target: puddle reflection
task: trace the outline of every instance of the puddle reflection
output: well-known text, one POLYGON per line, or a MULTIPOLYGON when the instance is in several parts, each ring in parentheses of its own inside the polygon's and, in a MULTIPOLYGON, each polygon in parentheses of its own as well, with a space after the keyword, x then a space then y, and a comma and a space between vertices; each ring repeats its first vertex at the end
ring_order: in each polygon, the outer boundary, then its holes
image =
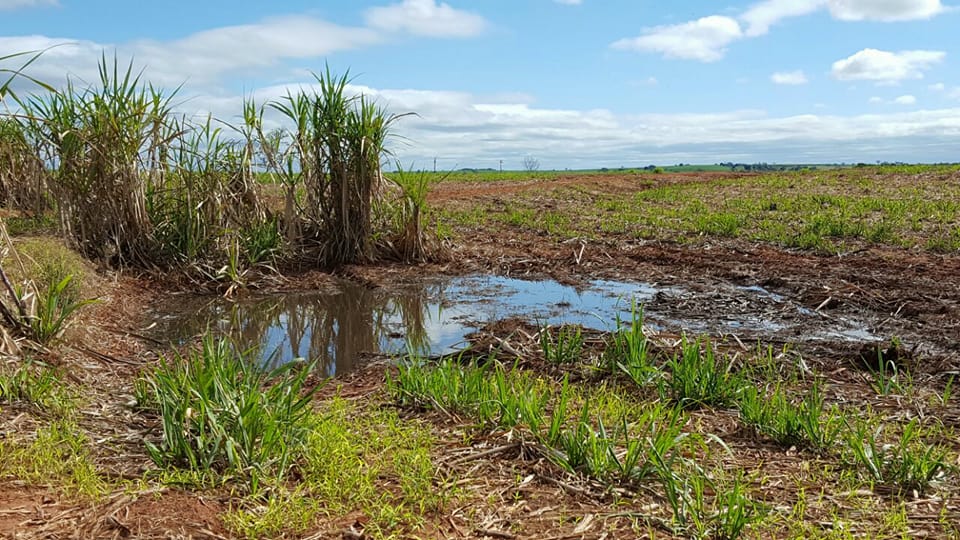
POLYGON ((331 290, 274 295, 237 301, 185 299, 163 312, 155 313, 152 338, 182 344, 209 330, 229 336, 244 349, 258 348, 265 366, 272 367, 298 358, 319 359, 320 368, 329 376, 350 371, 368 354, 399 353, 411 348, 425 354, 443 354, 461 347, 467 335, 485 323, 517 316, 531 322, 550 325, 575 324, 602 330, 612 330, 618 317, 629 320, 632 303, 645 304, 645 324, 658 331, 716 334, 735 333, 743 337, 789 341, 819 339, 872 340, 872 334, 854 323, 827 321, 781 297, 758 287, 735 287, 700 293, 676 287, 664 288, 640 282, 594 281, 584 288, 575 288, 549 280, 531 281, 495 276, 470 276, 453 278, 433 277, 416 284, 374 290, 348 281, 339 281, 331 290))

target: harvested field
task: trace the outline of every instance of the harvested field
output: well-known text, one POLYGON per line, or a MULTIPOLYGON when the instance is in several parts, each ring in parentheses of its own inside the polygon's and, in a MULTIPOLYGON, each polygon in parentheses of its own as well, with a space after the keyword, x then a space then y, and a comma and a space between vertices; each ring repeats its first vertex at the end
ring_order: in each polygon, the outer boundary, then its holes
MULTIPOLYGON (((0 538, 592 538, 960 538, 960 406, 953 381, 960 372, 960 175, 956 167, 847 169, 766 175, 717 173, 557 175, 534 179, 436 183, 428 196, 429 221, 445 240, 445 257, 422 264, 347 265, 334 276, 314 271, 288 272, 227 302, 149 277, 101 272, 96 277, 100 303, 84 308, 64 341, 35 357, 30 369, 56 372, 56 392, 0 395, 0 538), (334 367, 307 374, 301 390, 312 393, 305 434, 285 473, 227 459, 206 470, 181 459, 156 457, 145 443, 164 449, 164 419, 143 382, 175 362, 171 346, 187 357, 210 334, 242 327, 270 347, 297 334, 325 350, 339 343, 334 367), (599 281, 623 285, 624 297, 598 295, 621 306, 601 312, 606 324, 563 318, 599 281), (384 340, 405 350, 404 343, 443 344, 402 360, 384 352, 384 340), (445 313, 458 323, 456 340, 432 332, 429 322, 445 313), (548 283, 552 287, 517 297, 506 278, 548 283), (275 311, 261 323, 230 309, 249 301, 261 315, 272 298, 275 311), (628 299, 642 289, 642 313, 628 299), (312 294, 308 303, 278 301, 312 294), (175 338, 161 326, 180 326, 175 338), (360 333, 364 340, 338 343, 360 333)), ((181 419, 185 431, 197 417, 188 410, 181 419)), ((17 364, 11 360, 1 373, 10 380, 17 364)))

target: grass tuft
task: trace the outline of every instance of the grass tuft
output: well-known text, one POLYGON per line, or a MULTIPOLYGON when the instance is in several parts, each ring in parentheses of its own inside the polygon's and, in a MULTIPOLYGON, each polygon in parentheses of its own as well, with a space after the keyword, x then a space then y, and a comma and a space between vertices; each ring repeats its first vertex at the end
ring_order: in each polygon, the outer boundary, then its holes
POLYGON ((160 366, 137 382, 136 397, 140 406, 159 415, 162 427, 160 443, 146 442, 149 453, 158 466, 174 466, 204 473, 217 472, 238 477, 246 482, 251 492, 257 492, 263 480, 280 480, 289 470, 309 437, 311 401, 316 389, 308 390, 304 386, 311 368, 288 364, 267 373, 256 365, 256 355, 238 352, 228 341, 205 337, 200 350, 169 360, 162 358, 160 366))
POLYGON ((741 418, 759 434, 769 437, 778 444, 789 448, 794 446, 820 450, 828 449, 839 436, 841 426, 836 415, 825 414, 823 393, 818 383, 813 387, 799 403, 793 403, 782 387, 777 384, 767 397, 755 386, 747 385, 743 388, 738 401, 741 418))
POLYGON ((632 307, 630 321, 625 322, 618 317, 616 329, 609 337, 601 360, 603 369, 612 374, 623 373, 639 386, 643 386, 658 378, 662 374, 653 361, 653 355, 650 351, 649 343, 643 329, 643 310, 635 304, 632 307))
POLYGON ((661 381, 660 392, 663 397, 672 399, 684 408, 690 409, 708 406, 719 407, 727 407, 733 405, 746 385, 744 378, 733 371, 732 361, 719 356, 710 341, 703 343, 699 340, 691 342, 684 337, 679 354, 675 354, 666 366, 672 375, 665 381, 661 381))
POLYGON ((549 326, 542 326, 539 335, 540 344, 545 360, 549 363, 557 365, 574 364, 580 361, 583 350, 583 339, 581 327, 572 325, 562 325, 554 334, 549 326))
POLYGON ((913 419, 903 427, 899 438, 891 444, 883 444, 883 425, 873 428, 867 421, 855 421, 852 426, 848 424, 845 452, 850 460, 872 481, 891 490, 896 495, 912 495, 923 496, 934 481, 953 468, 947 460, 948 450, 940 445, 929 445, 922 440, 922 429, 918 419, 913 419))

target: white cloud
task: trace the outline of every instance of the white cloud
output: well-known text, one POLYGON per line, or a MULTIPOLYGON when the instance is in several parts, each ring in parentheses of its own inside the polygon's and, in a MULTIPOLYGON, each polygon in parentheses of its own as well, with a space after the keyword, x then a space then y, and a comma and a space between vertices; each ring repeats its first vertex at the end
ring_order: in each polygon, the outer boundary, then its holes
POLYGON ((58 0, 0 0, 0 11, 5 10, 11 10, 20 8, 44 6, 58 5, 58 0))
POLYGON ((753 5, 739 17, 747 26, 746 35, 755 36, 766 34, 770 27, 784 19, 807 15, 826 8, 834 19, 846 21, 861 21, 866 20, 888 22, 928 19, 946 11, 940 0, 767 0, 753 5))
MULTIPOLYGON (((398 130, 412 145, 398 150, 398 154, 422 162, 436 154, 463 164, 491 165, 500 157, 527 154, 538 156, 547 166, 573 166, 571 160, 615 166, 641 160, 663 160, 665 155, 679 148, 702 155, 705 162, 722 161, 725 152, 735 151, 754 156, 754 160, 762 160, 765 151, 782 152, 779 160, 798 159, 787 150, 795 145, 804 146, 822 155, 825 161, 843 161, 840 148, 864 145, 907 137, 922 139, 960 136, 960 109, 910 113, 856 116, 802 115, 787 117, 769 117, 761 111, 738 111, 709 114, 663 114, 619 115, 607 110, 560 110, 540 109, 524 104, 483 105, 468 95, 447 96, 437 94, 438 104, 421 103, 420 117, 400 124, 398 130)), ((911 155, 899 159, 941 159, 926 156, 910 148, 911 155)), ((862 160, 870 157, 858 149, 848 154, 862 160)), ((396 102, 399 97, 385 90, 382 95, 396 102)))
POLYGON ((693 59, 708 62, 719 60, 726 52, 725 47, 736 40, 766 35, 772 26, 785 19, 807 15, 826 9, 834 19, 848 21, 861 21, 865 20, 888 22, 929 19, 947 10, 939 0, 765 0, 752 5, 735 19, 725 16, 715 15, 680 24, 655 27, 646 31, 638 37, 622 39, 612 44, 614 48, 660 53, 669 58, 693 59))
POLYGON ((739 17, 747 26, 746 35, 751 37, 766 34, 771 26, 786 18, 807 15, 816 11, 825 6, 828 0, 768 0, 752 6, 739 17))
POLYGON ((216 82, 228 74, 267 68, 277 65, 284 59, 301 59, 318 58, 339 51, 354 49, 379 43, 383 38, 375 31, 367 28, 345 27, 307 16, 288 16, 266 19, 257 23, 223 27, 198 32, 177 40, 166 42, 143 40, 121 44, 115 44, 39 36, 0 37, 0 50, 20 51, 49 49, 30 67, 30 75, 58 86, 68 76, 90 83, 97 79, 97 63, 103 53, 110 59, 115 52, 122 65, 133 59, 135 65, 143 68, 151 81, 164 86, 176 86, 186 81, 198 85, 216 82))
MULTIPOLYGON (((0 37, 0 51, 44 51, 38 60, 34 61, 25 73, 54 86, 62 85, 68 76, 83 81, 91 82, 97 75, 97 62, 105 49, 113 49, 114 45, 97 43, 91 41, 62 39, 33 35, 35 36, 0 37)), ((14 84, 24 83, 24 79, 14 80, 14 84)))
POLYGON ((928 19, 942 13, 946 10, 940 0, 830 0, 829 9, 832 16, 840 20, 853 21, 869 20, 889 22, 924 19, 928 19))
MULTIPOLYGON (((370 95, 396 113, 415 111, 419 116, 405 118, 396 125, 396 137, 391 144, 396 156, 405 163, 424 164, 439 156, 441 167, 496 167, 500 159, 518 163, 527 154, 535 156, 547 167, 598 167, 656 163, 737 161, 822 162, 889 160, 944 161, 955 155, 955 141, 960 135, 960 107, 926 111, 889 111, 879 114, 853 116, 814 114, 774 117, 756 109, 698 114, 622 114, 606 109, 583 110, 536 107, 527 96, 480 96, 472 93, 422 89, 382 89, 352 85, 351 91, 370 95)), ((203 96, 189 101, 192 111, 203 113, 205 107, 217 117, 228 119, 239 114, 241 99, 203 96)), ((280 97, 296 84, 262 88, 254 93, 259 101, 280 97)))
POLYGON ((656 27, 647 30, 639 37, 622 39, 612 44, 614 48, 624 50, 658 52, 669 58, 690 59, 705 62, 717 61, 723 57, 727 45, 743 36, 739 23, 730 17, 718 16, 710 16, 682 24, 656 27))
POLYGON ((582 4, 582 0, 553 0, 557 3, 567 5, 580 5, 582 4))
POLYGON ((868 103, 876 105, 894 105, 909 106, 917 104, 917 98, 913 95, 906 94, 908 95, 902 95, 888 101, 880 97, 876 96, 869 98, 868 103))
POLYGON ((805 74, 802 70, 794 70, 796 71, 782 72, 776 72, 771 77, 772 82, 781 85, 802 85, 807 84, 808 80, 805 74))
POLYGON ((929 85, 928 88, 930 91, 937 92, 943 92, 946 88, 945 84, 941 82, 942 83, 937 83, 929 85))
POLYGON ((923 72, 945 59, 946 53, 940 51, 918 50, 894 52, 884 51, 868 48, 860 51, 845 59, 839 60, 833 63, 832 72, 833 76, 839 80, 868 80, 883 83, 895 83, 903 80, 923 78, 923 72))
POLYGON ((488 25, 487 20, 477 14, 456 9, 446 3, 433 0, 403 0, 402 2, 383 7, 376 7, 368 9, 365 14, 365 20, 368 26, 389 32, 405 32, 415 35, 434 37, 472 37, 483 33, 488 25))

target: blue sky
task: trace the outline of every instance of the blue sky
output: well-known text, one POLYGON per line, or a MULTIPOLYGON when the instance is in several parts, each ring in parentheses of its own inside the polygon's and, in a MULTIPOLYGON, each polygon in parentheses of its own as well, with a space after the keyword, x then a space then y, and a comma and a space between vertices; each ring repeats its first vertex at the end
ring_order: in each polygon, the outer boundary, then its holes
POLYGON ((960 161, 960 8, 935 0, 762 0, 741 2, 606 0, 390 0, 253 2, 216 0, 154 3, 104 0, 0 0, 0 54, 66 44, 48 51, 30 74, 59 85, 67 74, 79 81, 93 81, 101 52, 133 60, 149 80, 171 89, 182 84, 178 104, 185 113, 235 120, 244 95, 267 101, 312 81, 310 74, 328 64, 336 71, 352 70, 355 90, 374 96, 395 112, 418 112, 399 124, 392 150, 406 164, 423 165, 436 159, 441 168, 490 167, 520 168, 523 156, 534 155, 546 169, 731 161, 797 163, 891 160, 915 162, 960 161))

